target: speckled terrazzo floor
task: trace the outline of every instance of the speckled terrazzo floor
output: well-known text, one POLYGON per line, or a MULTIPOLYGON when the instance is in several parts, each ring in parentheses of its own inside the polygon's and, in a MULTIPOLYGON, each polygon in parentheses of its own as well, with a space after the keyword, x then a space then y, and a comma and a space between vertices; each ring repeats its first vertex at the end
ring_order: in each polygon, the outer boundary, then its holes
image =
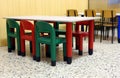
MULTIPOLYGON (((117 43, 117 40, 113 42, 115 43, 113 44, 112 45, 110 41, 104 41, 101 43, 100 43, 98 38, 94 44, 94 54, 90 56, 87 52, 87 42, 85 39, 84 44, 84 55, 82 56, 78 56, 77 54, 77 50, 74 50, 73 48, 73 59, 72 64, 68 65, 67 63, 62 60, 62 48, 60 47, 57 48, 58 53, 57 54, 57 63, 55 67, 50 66, 50 59, 45 57, 45 55, 43 52, 42 55, 41 62, 37 62, 33 61, 29 53, 28 53, 26 57, 22 57, 17 55, 15 50, 13 53, 8 53, 7 51, 7 47, 0 47, 0 78, 120 78, 120 44, 117 43)), ((29 51, 29 49, 27 46, 27 51, 29 51)), ((41 48, 42 46, 44 50, 44 48, 42 45, 41 48)))

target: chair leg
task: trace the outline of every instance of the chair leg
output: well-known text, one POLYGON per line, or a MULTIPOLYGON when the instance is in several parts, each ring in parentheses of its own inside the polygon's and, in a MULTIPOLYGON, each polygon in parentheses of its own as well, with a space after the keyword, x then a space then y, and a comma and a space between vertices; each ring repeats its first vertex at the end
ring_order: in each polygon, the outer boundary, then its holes
POLYGON ((30 52, 32 55, 32 41, 30 41, 30 52))
POLYGON ((51 59, 51 66, 56 66, 56 45, 55 44, 51 44, 50 47, 51 59))
POLYGON ((106 26, 104 37, 105 41, 107 38, 107 28, 106 26))
POLYGON ((10 47, 9 49, 8 47, 8 51, 9 53, 12 52, 10 47))
POLYGON ((105 40, 105 35, 104 37, 105 31, 104 33, 105 27, 103 25, 103 32, 102 30, 103 34, 103 40, 105 40))
POLYGON ((36 51, 35 46, 35 42, 36 41, 32 40, 32 52, 33 60, 35 60, 36 59, 35 52, 36 51))
MULTIPOLYGON (((10 38, 11 42, 11 49, 14 50, 15 50, 15 38, 12 37, 10 38)), ((10 31, 14 33, 15 32, 14 28, 10 28, 10 31)))
POLYGON ((107 32, 107 40, 109 37, 109 31, 110 29, 108 27, 107 32))
POLYGON ((25 49, 25 40, 21 39, 21 56, 26 56, 25 49))
POLYGON ((15 38, 11 38, 11 45, 12 45, 11 49, 14 50, 15 50, 15 38))
POLYGON ((112 25, 112 41, 111 41, 113 44, 114 32, 114 27, 112 25))
MULTIPOLYGON (((86 25, 86 31, 85 32, 89 31, 88 30, 88 25, 86 25)), ((83 39, 86 40, 86 37, 83 39)))
POLYGON ((18 35, 17 39, 17 43, 18 55, 21 55, 21 48, 20 37, 18 35))
POLYGON ((63 55, 64 61, 67 61, 66 50, 66 43, 63 43, 63 55))
POLYGON ((75 42, 76 46, 76 49, 79 49, 79 37, 75 37, 76 43, 75 42))
POLYGON ((37 39, 36 41, 36 59, 34 59, 38 62, 40 62, 40 43, 37 42, 37 39))
POLYGON ((8 47, 8 52, 12 52, 11 45, 11 39, 8 35, 7 37, 8 47))
POLYGON ((83 55, 83 38, 81 34, 79 37, 79 55, 83 55))
POLYGON ((50 46, 46 44, 45 46, 46 48, 46 57, 50 57, 49 58, 51 57, 50 50, 50 46))
POLYGON ((100 30, 101 28, 101 31, 100 42, 102 42, 103 32, 103 26, 101 26, 100 30))

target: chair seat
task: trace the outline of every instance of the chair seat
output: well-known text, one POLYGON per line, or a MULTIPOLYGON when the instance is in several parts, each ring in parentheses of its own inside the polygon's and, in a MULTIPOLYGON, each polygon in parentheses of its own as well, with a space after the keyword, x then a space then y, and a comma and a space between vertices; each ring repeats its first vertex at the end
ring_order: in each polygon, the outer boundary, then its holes
POLYGON ((66 33, 66 31, 62 30, 56 30, 55 29, 56 33, 63 35, 67 34, 66 33))
POLYGON ((95 22, 95 26, 98 26, 102 23, 99 22, 95 22))
MULTIPOLYGON (((47 36, 43 37, 38 38, 38 40, 39 42, 47 44, 51 44, 51 41, 49 37, 47 36)), ((65 38, 56 38, 55 40, 56 44, 63 43, 65 43, 66 42, 65 38)))
POLYGON ((16 37, 18 35, 15 33, 8 33, 8 35, 12 37, 16 37))
POLYGON ((27 40, 32 40, 32 35, 25 35, 20 38, 27 40))
MULTIPOLYGON (((112 24, 103 24, 103 26, 109 27, 113 27, 112 26, 112 24)), ((115 27, 118 25, 114 24, 113 25, 115 27)))
POLYGON ((22 36, 22 39, 28 40, 32 40, 32 32, 25 32, 25 34, 26 35, 22 36))
POLYGON ((81 35, 84 36, 88 36, 88 32, 84 32, 80 31, 78 32, 73 32, 73 36, 77 36, 81 35))

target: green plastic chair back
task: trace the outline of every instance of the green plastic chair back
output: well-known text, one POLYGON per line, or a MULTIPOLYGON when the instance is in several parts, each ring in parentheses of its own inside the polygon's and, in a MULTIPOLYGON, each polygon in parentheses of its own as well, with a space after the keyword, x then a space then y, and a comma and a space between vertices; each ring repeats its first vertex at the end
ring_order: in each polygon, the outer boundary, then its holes
POLYGON ((56 65, 56 45, 62 43, 63 43, 63 49, 64 53, 63 51, 64 57, 65 59, 66 55, 66 48, 65 50, 66 44, 66 40, 62 38, 56 38, 55 30, 54 29, 49 23, 45 22, 36 22, 35 26, 35 30, 36 42, 36 61, 40 61, 40 43, 41 43, 45 44, 50 45, 51 59, 51 65, 54 66, 56 65), (40 36, 40 33, 49 33, 49 36, 40 36))
POLYGON ((8 52, 11 52, 12 48, 12 43, 11 38, 16 38, 17 42, 17 45, 18 55, 20 55, 20 29, 19 25, 15 20, 11 19, 7 19, 6 25, 7 27, 6 26, 7 30, 7 36, 8 48, 8 52), (16 31, 13 30, 17 29, 16 30, 16 31))
POLYGON ((38 34, 35 35, 39 36, 39 33, 49 33, 50 35, 51 40, 54 40, 55 38, 55 31, 53 27, 49 24, 45 22, 40 22, 36 23, 36 30, 38 34))

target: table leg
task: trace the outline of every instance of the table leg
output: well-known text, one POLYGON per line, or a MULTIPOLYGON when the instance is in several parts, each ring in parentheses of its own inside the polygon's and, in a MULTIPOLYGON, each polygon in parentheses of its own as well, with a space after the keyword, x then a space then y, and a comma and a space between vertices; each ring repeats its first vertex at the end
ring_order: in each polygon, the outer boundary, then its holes
POLYGON ((66 23, 66 46, 67 50, 66 48, 67 58, 67 64, 71 64, 72 62, 72 23, 66 23))
POLYGON ((90 28, 89 26, 89 52, 88 50, 89 55, 92 55, 93 53, 93 47, 94 35, 94 20, 91 20, 89 24, 90 28))
POLYGON ((120 16, 118 16, 118 43, 120 43, 120 16))

